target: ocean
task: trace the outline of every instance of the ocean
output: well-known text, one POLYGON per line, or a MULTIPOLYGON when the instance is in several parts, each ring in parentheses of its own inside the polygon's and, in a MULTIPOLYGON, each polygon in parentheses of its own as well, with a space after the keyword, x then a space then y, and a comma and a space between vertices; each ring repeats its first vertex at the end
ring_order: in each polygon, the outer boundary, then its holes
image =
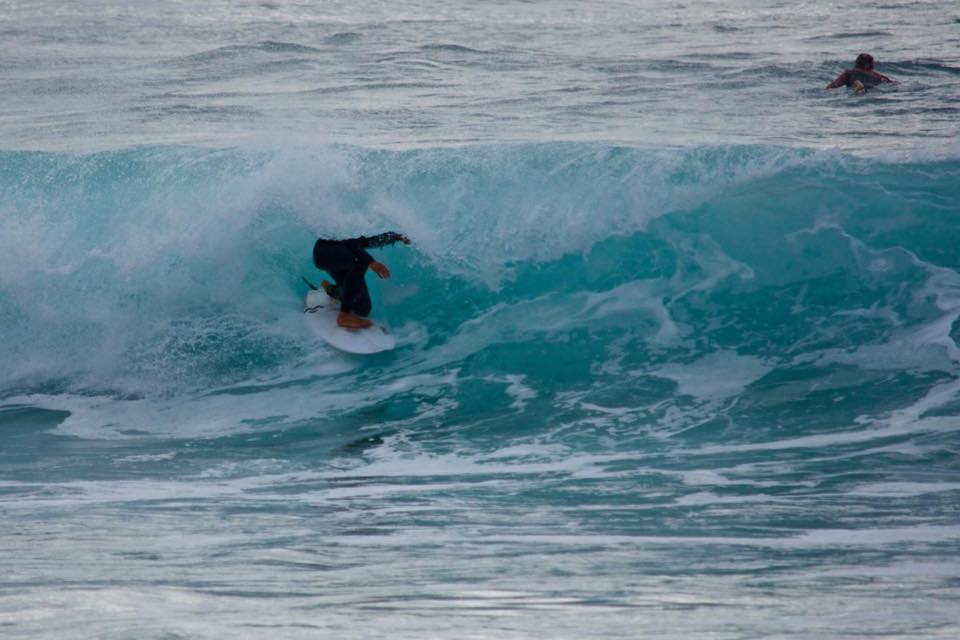
POLYGON ((375 639, 807 639, 960 638, 960 6, 950 1, 729 2, 520 0, 412 2, 3 0, 0 11, 0 637, 54 640, 375 639), (372 251, 394 274, 387 282, 369 277, 376 315, 398 338, 396 350, 371 356, 345 355, 319 340, 302 313, 303 279, 322 279, 310 259, 315 238, 368 235, 392 229, 414 242, 372 251), (823 88, 864 50, 897 82, 859 94, 823 88))

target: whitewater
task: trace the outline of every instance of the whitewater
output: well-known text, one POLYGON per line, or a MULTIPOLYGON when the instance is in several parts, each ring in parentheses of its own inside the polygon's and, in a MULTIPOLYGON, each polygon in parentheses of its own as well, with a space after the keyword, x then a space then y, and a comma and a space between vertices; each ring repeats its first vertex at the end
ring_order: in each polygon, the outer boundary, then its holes
POLYGON ((944 1, 832 2, 493 2, 119 1, 0 1, 0 522, 0 636, 71 640, 284 639, 957 638, 960 626, 960 7, 944 1), (341 354, 316 337, 301 312, 314 240, 390 231, 407 234, 414 244, 373 250, 394 277, 370 282, 376 313, 398 337, 395 351, 369 356, 341 354), (866 93, 822 89, 863 51, 897 82, 866 93))

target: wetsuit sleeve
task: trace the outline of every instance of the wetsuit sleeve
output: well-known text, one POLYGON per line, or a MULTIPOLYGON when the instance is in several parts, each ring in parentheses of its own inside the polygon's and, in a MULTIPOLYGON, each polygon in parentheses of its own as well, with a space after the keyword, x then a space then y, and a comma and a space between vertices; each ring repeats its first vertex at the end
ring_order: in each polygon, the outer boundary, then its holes
POLYGON ((405 237, 401 234, 394 232, 387 232, 376 236, 368 237, 363 236, 355 238, 347 239, 336 242, 349 248, 353 254, 356 264, 365 266, 375 261, 374 258, 364 249, 371 248, 377 248, 404 241, 405 237))
POLYGON ((848 77, 849 75, 848 71, 844 71, 833 80, 826 88, 829 89, 837 88, 848 84, 848 77))
POLYGON ((401 234, 394 232, 388 232, 370 237, 361 237, 357 239, 363 248, 377 248, 393 244, 404 241, 405 237, 401 234))

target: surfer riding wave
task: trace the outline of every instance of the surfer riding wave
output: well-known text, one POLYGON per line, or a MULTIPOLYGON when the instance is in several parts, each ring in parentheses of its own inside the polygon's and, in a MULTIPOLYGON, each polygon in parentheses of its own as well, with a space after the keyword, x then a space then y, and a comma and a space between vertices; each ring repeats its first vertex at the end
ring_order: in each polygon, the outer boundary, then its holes
POLYGON ((364 236, 340 240, 319 238, 313 247, 313 260, 316 267, 329 273, 335 279, 333 284, 326 280, 321 283, 327 295, 340 301, 341 305, 337 320, 339 326, 352 329, 362 329, 372 326, 373 322, 365 317, 370 314, 372 305, 365 279, 365 274, 368 268, 375 272, 381 279, 388 279, 391 274, 387 267, 373 258, 365 249, 382 247, 400 242, 408 245, 412 242, 404 235, 392 231, 369 237, 364 236))

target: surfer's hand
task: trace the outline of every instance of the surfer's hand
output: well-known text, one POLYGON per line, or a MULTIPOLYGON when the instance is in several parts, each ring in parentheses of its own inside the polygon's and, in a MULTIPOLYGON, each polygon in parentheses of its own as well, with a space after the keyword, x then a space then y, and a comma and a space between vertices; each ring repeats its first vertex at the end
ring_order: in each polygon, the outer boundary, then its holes
POLYGON ((374 261, 369 264, 369 268, 375 272, 381 279, 386 279, 390 278, 391 274, 387 267, 383 264, 376 261, 374 261))

